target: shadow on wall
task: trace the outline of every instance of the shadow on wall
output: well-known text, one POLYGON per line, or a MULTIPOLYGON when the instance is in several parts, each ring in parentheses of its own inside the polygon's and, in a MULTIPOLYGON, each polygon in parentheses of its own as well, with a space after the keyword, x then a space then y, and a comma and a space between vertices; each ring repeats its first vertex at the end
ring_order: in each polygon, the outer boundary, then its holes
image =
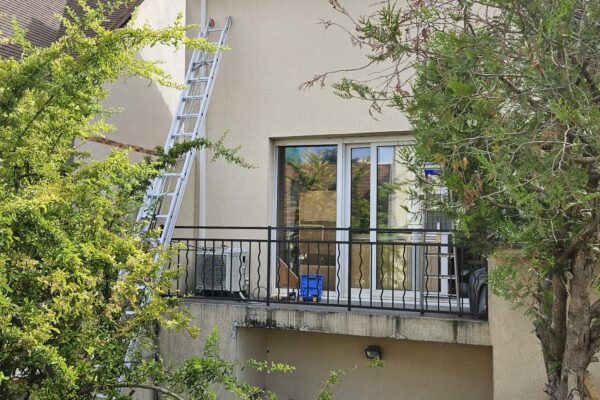
MULTIPOLYGON (((134 77, 123 79, 107 87, 112 92, 104 104, 105 108, 121 109, 121 111, 107 118, 107 122, 111 123, 116 128, 116 132, 106 133, 106 138, 125 144, 138 146, 152 150, 156 145, 164 146, 173 116, 170 110, 175 108, 177 102, 179 90, 175 89, 160 87, 155 84, 150 84, 147 80, 134 77), (173 104, 166 104, 169 98, 173 99, 173 104)), ((103 158, 115 148, 108 145, 90 142, 81 144, 81 149, 92 152, 93 158, 103 158)), ((145 155, 133 152, 129 155, 132 161, 142 160, 145 155)))

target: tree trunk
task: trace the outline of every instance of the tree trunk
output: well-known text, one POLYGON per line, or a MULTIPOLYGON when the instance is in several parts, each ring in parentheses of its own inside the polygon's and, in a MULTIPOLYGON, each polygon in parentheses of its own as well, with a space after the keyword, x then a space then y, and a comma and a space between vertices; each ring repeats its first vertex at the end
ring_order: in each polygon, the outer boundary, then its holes
POLYGON ((569 282, 569 301, 568 305, 566 339, 561 381, 561 393, 564 399, 574 400, 583 399, 585 395, 584 386, 586 370, 591 360, 589 352, 590 344, 590 327, 591 323, 590 302, 590 293, 593 268, 593 263, 588 262, 585 252, 579 251, 576 256, 571 270, 572 278, 569 282))
MULTIPOLYGON (((551 282, 545 281, 541 282, 536 296, 540 310, 546 310, 545 299, 545 293, 550 290, 552 294, 551 315, 546 317, 541 313, 539 317, 534 321, 535 332, 541 343, 547 377, 547 381, 545 391, 548 395, 550 400, 559 400, 558 389, 560 385, 562 361, 565 347, 566 329, 567 295, 567 291, 565 286, 562 281, 562 273, 556 272, 552 278, 551 282)), ((559 267, 555 270, 561 270, 559 267)))
POLYGON ((590 350, 591 319, 590 298, 591 281, 594 268, 593 263, 589 262, 585 251, 578 251, 571 265, 570 271, 564 280, 561 275, 554 276, 552 283, 553 302, 552 307, 552 320, 551 327, 546 326, 546 330, 536 324, 536 332, 541 340, 548 381, 545 388, 550 400, 581 400, 585 398, 584 384, 587 368, 590 363, 593 354, 590 350))

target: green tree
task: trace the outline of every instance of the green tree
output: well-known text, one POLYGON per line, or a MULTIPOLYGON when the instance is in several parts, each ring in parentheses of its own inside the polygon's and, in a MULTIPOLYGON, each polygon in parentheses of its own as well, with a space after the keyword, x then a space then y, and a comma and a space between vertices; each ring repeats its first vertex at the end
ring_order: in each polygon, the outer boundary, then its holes
POLYGON ((143 77, 158 84, 178 86, 157 62, 135 57, 142 48, 163 44, 215 50, 206 40, 189 39, 179 17, 170 27, 159 29, 128 26, 113 30, 104 29, 106 17, 129 1, 100 2, 92 8, 83 0, 78 3, 85 11, 82 16, 72 13, 62 19, 65 35, 47 48, 34 48, 25 38, 25 31, 13 22, 15 35, 7 40, 24 48, 21 59, 0 59, 0 237, 0 397, 4 399, 94 399, 98 393, 119 398, 121 388, 148 387, 175 398, 184 391, 192 398, 204 398, 209 389, 190 386, 190 378, 204 367, 204 384, 222 383, 240 396, 259 395, 263 391, 236 382, 231 364, 219 359, 210 343, 205 357, 189 359, 181 370, 174 370, 160 360, 148 360, 144 355, 153 354, 156 328, 196 332, 175 300, 161 295, 170 285, 173 273, 159 274, 161 265, 169 255, 168 249, 153 249, 132 217, 150 180, 190 148, 204 147, 234 163, 245 163, 223 144, 199 140, 175 147, 165 154, 157 148, 157 157, 137 164, 129 163, 126 151, 116 151, 103 160, 93 160, 73 147, 73 142, 108 132, 112 129, 103 119, 108 113, 101 103, 108 95, 107 84, 125 76, 143 77), (139 344, 125 365, 125 357, 131 339, 139 344), (151 293, 142 308, 142 285, 151 293), (124 311, 133 309, 135 316, 124 318, 124 311), (153 261, 158 252, 161 259, 153 261))
MULTIPOLYGON (((551 399, 583 399, 586 369, 600 347, 600 302, 596 300, 600 287, 599 272, 600 208, 600 2, 584 0, 408 1, 401 6, 390 2, 371 15, 356 19, 336 0, 330 0, 330 5, 349 19, 344 22, 324 21, 325 27, 337 26, 345 29, 355 44, 368 51, 366 69, 376 65, 380 80, 363 81, 350 77, 341 79, 333 86, 342 97, 369 100, 375 112, 387 105, 398 108, 409 117, 416 141, 415 152, 407 158, 415 173, 421 174, 424 163, 434 163, 440 166, 444 183, 450 190, 447 207, 468 234, 477 235, 486 254, 492 254, 508 243, 518 243, 520 250, 499 258, 500 265, 489 278, 494 292, 526 307, 541 343, 547 375, 546 392, 551 399)), ((308 87, 326 82, 326 72, 305 83, 308 87)), ((419 179, 421 190, 427 190, 424 179, 419 179)))

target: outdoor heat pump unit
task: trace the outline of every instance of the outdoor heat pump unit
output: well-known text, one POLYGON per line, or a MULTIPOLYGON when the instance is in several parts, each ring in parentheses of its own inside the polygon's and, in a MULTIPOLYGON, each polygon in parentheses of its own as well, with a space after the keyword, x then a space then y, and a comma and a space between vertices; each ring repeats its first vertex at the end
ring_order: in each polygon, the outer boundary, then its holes
POLYGON ((247 283, 247 270, 248 254, 247 250, 241 248, 227 247, 213 247, 198 250, 196 257, 196 276, 195 280, 196 286, 196 292, 225 292, 238 293, 246 291, 247 283))

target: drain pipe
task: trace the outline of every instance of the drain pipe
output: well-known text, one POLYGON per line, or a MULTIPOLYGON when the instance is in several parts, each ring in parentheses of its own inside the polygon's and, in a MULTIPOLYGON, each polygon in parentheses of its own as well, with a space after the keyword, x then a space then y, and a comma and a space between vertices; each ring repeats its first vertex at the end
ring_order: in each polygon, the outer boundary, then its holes
MULTIPOLYGON (((197 152, 196 159, 197 172, 196 177, 196 183, 197 183, 195 200, 196 204, 195 207, 197 214, 197 224, 204 227, 207 223, 206 218, 207 182, 207 156, 205 148, 197 152)), ((203 24, 208 20, 207 0, 200 0, 200 23, 203 24)), ((202 135, 207 135, 206 126, 206 117, 199 128, 202 135)), ((204 237, 205 233, 203 230, 195 233, 200 237, 204 237)), ((205 27, 202 26, 201 29, 205 27)))

